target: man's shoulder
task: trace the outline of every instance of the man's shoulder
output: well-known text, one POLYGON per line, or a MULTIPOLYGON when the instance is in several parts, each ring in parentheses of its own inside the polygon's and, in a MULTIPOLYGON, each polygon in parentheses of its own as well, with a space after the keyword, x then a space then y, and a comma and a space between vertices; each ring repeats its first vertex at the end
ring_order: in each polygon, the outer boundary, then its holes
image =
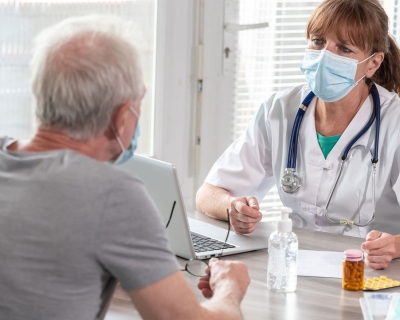
POLYGON ((99 180, 110 183, 114 181, 118 182, 130 182, 135 183, 142 184, 141 180, 128 172, 119 169, 111 163, 105 162, 101 162, 96 160, 76 153, 72 151, 68 150, 65 154, 65 161, 69 163, 69 170, 73 174, 81 175, 84 176, 92 181, 99 181, 99 180))

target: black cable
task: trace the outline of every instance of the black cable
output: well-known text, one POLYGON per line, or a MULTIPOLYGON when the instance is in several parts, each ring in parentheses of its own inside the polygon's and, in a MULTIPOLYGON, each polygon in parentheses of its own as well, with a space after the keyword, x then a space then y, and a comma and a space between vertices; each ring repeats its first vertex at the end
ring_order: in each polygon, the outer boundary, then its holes
POLYGON ((172 218, 172 217, 176 203, 176 201, 174 201, 170 215, 169 219, 165 228, 167 229, 169 225, 172 218))

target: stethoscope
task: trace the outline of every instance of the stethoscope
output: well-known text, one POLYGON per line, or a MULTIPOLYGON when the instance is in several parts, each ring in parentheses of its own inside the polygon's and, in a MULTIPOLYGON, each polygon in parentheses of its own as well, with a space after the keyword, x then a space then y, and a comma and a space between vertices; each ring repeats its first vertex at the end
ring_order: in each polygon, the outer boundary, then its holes
MULTIPOLYGON (((376 164, 378 160, 379 134, 380 124, 380 99, 378 91, 374 83, 370 90, 373 100, 373 112, 368 122, 352 140, 347 145, 343 152, 337 175, 330 193, 324 210, 326 219, 331 223, 335 224, 365 227, 374 219, 375 209, 375 184, 376 164), (367 148, 371 154, 372 159, 371 160, 373 168, 372 173, 372 215, 368 222, 364 224, 359 224, 352 220, 343 220, 335 221, 329 218, 328 213, 328 208, 342 172, 344 163, 348 158, 349 152, 353 152, 357 148, 361 148, 363 147, 367 148), (358 145, 353 147, 353 146, 359 139, 371 126, 376 119, 374 150, 374 154, 365 146, 358 145)), ((296 160, 298 140, 300 126, 304 115, 310 103, 315 96, 314 92, 310 92, 303 101, 300 106, 296 115, 290 138, 288 153, 287 164, 284 174, 281 179, 281 185, 283 190, 287 193, 294 193, 298 191, 300 187, 300 178, 295 174, 296 168, 296 160)))

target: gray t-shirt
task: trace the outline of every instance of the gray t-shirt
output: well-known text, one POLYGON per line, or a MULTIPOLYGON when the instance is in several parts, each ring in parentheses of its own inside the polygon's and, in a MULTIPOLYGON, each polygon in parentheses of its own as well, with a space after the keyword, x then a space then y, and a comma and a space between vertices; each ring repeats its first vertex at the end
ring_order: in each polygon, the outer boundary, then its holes
POLYGON ((19 153, 6 151, 6 147, 13 141, 8 138, 0 138, 0 320, 29 319, 75 320, 94 319, 101 305, 103 291, 110 278, 115 277, 126 291, 142 288, 162 279, 178 270, 177 262, 168 244, 164 227, 153 203, 140 180, 108 164, 103 163, 69 150, 61 150, 37 153, 19 153))

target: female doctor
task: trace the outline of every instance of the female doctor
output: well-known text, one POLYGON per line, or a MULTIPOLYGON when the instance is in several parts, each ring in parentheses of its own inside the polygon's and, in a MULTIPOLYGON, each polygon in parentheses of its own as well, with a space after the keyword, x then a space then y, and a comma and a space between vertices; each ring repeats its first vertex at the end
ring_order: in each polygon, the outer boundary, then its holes
POLYGON ((244 133, 226 150, 213 166, 203 185, 197 193, 196 204, 200 210, 217 219, 226 219, 226 208, 230 208, 231 224, 237 233, 251 233, 262 218, 259 203, 271 187, 276 184, 283 204, 293 209, 292 217, 294 226, 367 238, 361 247, 367 255, 367 264, 374 269, 385 268, 393 258, 400 257, 400 101, 400 51, 388 33, 388 18, 377 0, 325 0, 315 10, 309 20, 306 33, 309 44, 300 67, 306 78, 307 84, 275 93, 264 102, 244 133))

